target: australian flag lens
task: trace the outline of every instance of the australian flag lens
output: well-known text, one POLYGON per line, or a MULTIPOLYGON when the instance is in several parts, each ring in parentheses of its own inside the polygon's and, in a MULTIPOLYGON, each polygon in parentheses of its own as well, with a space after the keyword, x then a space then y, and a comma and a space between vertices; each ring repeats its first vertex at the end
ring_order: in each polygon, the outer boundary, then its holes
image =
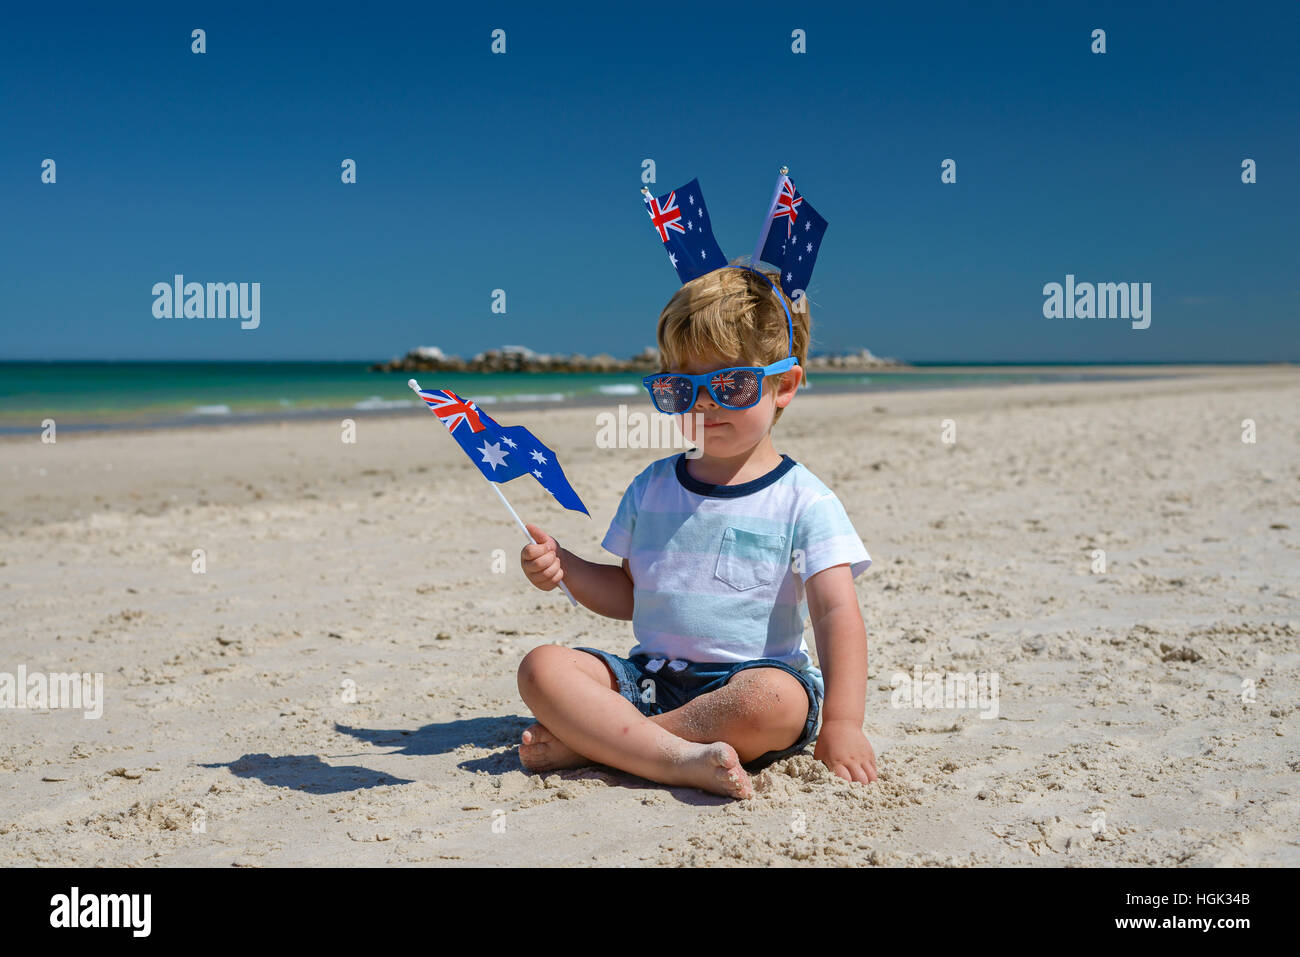
POLYGON ((828 223, 787 180, 779 198, 770 229, 760 258, 781 270, 781 287, 788 297, 795 299, 795 289, 807 292, 813 269, 828 223))
POLYGON ((759 396, 759 377, 755 372, 748 370, 730 370, 714 375, 710 381, 713 394, 720 404, 734 408, 743 408, 755 403, 759 396))
POLYGON ((662 412, 670 414, 677 414, 688 411, 694 403, 694 387, 690 380, 680 376, 665 375, 654 379, 650 386, 651 397, 657 408, 662 412))
POLYGON ((653 227, 665 248, 682 284, 726 265, 726 260, 711 230, 711 222, 697 178, 688 183, 663 196, 646 198, 645 204, 653 227))

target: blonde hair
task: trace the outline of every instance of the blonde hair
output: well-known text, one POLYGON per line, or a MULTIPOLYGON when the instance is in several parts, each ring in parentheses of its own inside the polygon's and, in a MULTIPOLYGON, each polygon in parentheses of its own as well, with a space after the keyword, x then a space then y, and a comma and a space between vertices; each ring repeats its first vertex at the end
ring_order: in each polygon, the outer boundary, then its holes
MULTIPOLYGON (((764 366, 795 354, 807 380, 806 365, 811 323, 805 298, 797 311, 780 288, 778 272, 760 269, 774 284, 777 291, 748 269, 718 268, 683 285, 666 304, 659 317, 657 335, 662 371, 666 372, 682 366, 686 356, 716 355, 736 358, 744 365, 764 366), (790 347, 790 333, 782 303, 789 309, 793 325, 793 351, 790 347)), ((764 387, 777 386, 783 374, 771 377, 764 387)), ((732 265, 748 265, 747 259, 733 260, 732 265)), ((774 423, 784 410, 776 408, 774 423)))

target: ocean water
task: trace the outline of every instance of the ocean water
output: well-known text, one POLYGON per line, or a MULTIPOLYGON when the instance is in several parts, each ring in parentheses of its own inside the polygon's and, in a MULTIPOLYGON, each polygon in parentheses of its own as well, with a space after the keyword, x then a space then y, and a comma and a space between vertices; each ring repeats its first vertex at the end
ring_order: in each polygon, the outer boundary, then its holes
MULTIPOLYGON (((13 434, 39 430, 44 419, 54 419, 60 429, 167 426, 334 415, 339 413, 376 414, 418 408, 419 402, 406 384, 411 374, 368 372, 365 363, 341 362, 0 362, 0 433, 13 434)), ((423 388, 447 388, 480 404, 497 418, 501 407, 520 409, 567 404, 618 403, 650 405, 637 373, 424 373, 415 375, 423 388)), ((958 369, 873 370, 862 372, 811 372, 811 391, 867 391, 1116 378, 1113 369, 1022 370, 975 366, 958 369)))

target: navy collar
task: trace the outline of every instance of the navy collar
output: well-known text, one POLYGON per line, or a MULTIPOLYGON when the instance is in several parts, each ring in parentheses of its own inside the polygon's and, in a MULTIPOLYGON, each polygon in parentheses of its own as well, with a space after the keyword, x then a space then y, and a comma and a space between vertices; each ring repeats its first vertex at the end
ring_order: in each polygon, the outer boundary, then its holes
POLYGON ((782 462, 766 474, 748 482, 734 485, 718 485, 701 482, 687 472, 685 453, 678 455, 675 465, 676 476, 682 486, 687 490, 696 494, 709 497, 728 498, 743 497, 757 492, 775 483, 798 463, 782 452, 782 462))

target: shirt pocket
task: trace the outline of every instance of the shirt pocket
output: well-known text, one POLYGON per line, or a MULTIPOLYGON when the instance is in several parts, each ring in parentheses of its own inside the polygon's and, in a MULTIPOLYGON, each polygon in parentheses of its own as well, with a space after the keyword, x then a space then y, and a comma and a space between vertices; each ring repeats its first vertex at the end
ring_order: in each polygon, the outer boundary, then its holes
POLYGON ((734 527, 727 527, 722 538, 714 576, 739 591, 745 591, 775 582, 783 573, 786 560, 786 538, 784 534, 762 533, 734 527))

